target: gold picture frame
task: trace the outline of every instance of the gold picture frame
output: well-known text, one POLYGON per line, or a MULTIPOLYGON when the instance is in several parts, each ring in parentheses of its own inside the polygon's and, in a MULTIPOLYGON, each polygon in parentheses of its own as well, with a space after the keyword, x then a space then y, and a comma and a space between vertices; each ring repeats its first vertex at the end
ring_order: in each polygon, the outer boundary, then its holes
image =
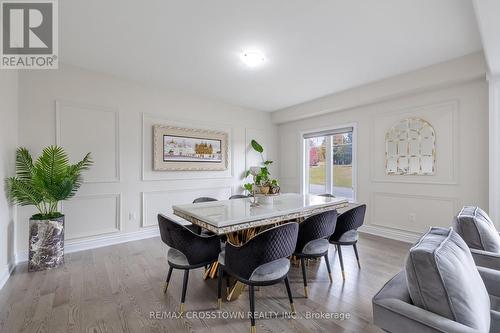
POLYGON ((188 128, 164 125, 153 125, 153 144, 154 148, 153 157, 153 169, 156 171, 223 171, 228 169, 228 134, 225 132, 202 129, 188 128))

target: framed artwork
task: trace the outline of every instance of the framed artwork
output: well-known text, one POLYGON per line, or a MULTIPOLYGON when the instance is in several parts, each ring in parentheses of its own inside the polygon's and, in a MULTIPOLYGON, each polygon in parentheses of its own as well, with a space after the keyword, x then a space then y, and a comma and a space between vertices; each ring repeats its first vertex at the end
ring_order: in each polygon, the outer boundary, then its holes
POLYGON ((167 170, 174 171, 222 171, 228 169, 228 133, 202 129, 185 128, 162 125, 153 125, 154 161, 153 166, 155 170, 163 171, 167 170))

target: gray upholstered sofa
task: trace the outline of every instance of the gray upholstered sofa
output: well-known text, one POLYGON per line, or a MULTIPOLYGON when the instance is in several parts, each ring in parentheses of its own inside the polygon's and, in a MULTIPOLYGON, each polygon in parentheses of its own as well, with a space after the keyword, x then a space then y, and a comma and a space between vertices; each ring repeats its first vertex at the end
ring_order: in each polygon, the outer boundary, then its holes
POLYGON ((470 249, 477 266, 487 267, 493 269, 500 270, 500 236, 488 214, 480 208, 475 206, 465 206, 454 219, 453 224, 454 229, 463 239, 470 249))
POLYGON ((373 308, 374 324, 386 331, 395 333, 436 332, 462 333, 469 332, 500 332, 500 312, 496 311, 500 304, 500 272, 488 268, 476 267, 468 247, 458 234, 450 228, 431 228, 410 250, 406 260, 404 270, 391 279, 373 298, 373 308))

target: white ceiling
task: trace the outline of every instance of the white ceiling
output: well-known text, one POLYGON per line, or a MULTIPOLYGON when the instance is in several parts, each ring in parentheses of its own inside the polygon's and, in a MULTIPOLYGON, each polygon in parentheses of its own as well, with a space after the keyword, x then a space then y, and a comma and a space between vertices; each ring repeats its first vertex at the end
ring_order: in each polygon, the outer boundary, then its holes
POLYGON ((254 109, 273 111, 345 89, 454 58, 477 51, 482 48, 471 0, 249 0, 150 0, 146 1, 116 0, 59 0, 60 34, 60 58, 63 62, 150 84, 180 89, 254 109), (256 70, 246 68, 239 58, 239 52, 248 47, 260 48, 268 59, 264 66, 256 70))

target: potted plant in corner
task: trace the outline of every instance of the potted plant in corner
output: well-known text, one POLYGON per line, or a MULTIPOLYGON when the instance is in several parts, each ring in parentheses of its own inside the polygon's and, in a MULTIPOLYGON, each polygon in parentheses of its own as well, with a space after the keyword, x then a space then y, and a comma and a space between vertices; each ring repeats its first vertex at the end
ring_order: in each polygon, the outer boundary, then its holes
POLYGON ((31 155, 26 148, 19 148, 16 153, 16 177, 6 178, 7 192, 13 203, 23 206, 34 205, 39 212, 30 218, 29 225, 29 258, 28 265, 29 271, 35 271, 58 267, 64 263, 64 215, 58 211, 59 203, 74 196, 82 183, 82 171, 88 170, 92 163, 89 152, 80 162, 70 165, 68 156, 61 146, 49 146, 43 150, 37 160, 33 162, 31 155))

